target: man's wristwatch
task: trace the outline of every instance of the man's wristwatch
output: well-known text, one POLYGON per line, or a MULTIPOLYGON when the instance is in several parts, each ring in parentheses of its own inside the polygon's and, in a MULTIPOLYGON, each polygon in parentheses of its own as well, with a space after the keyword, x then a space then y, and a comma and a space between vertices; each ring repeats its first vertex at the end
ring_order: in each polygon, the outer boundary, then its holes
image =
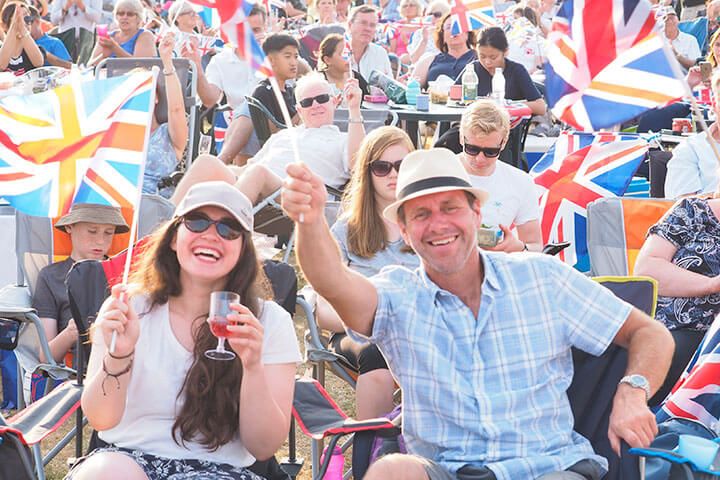
POLYGON ((650 388, 648 380, 643 375, 637 374, 633 374, 624 377, 620 380, 619 384, 627 384, 634 388, 640 388, 644 390, 646 397, 646 401, 648 401, 650 397, 650 388))

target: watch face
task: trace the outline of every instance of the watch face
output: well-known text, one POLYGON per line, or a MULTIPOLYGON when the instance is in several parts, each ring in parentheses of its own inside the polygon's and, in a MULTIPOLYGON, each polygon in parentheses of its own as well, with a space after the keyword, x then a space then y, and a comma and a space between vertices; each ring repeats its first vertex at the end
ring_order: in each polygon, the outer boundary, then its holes
POLYGON ((634 386, 643 387, 648 384, 648 383, 647 379, 643 376, 638 374, 634 374, 630 376, 629 380, 630 380, 632 385, 634 386))

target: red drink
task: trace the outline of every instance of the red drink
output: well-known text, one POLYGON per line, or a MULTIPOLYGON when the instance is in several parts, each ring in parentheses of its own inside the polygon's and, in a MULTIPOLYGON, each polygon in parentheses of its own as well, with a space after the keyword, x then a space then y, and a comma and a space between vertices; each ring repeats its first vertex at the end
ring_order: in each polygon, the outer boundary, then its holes
POLYGON ((229 323, 226 317, 218 316, 209 318, 209 322, 210 328, 212 332, 216 337, 221 338, 225 338, 228 336, 228 332, 227 327, 229 323))

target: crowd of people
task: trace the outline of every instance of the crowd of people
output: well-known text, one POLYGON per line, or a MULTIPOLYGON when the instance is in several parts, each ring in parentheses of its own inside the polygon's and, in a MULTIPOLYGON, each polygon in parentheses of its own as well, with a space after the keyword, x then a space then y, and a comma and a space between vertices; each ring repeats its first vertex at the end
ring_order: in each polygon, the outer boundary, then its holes
MULTIPOLYGON (((384 456, 371 466, 366 478, 491 480, 527 478, 600 480, 608 469, 608 460, 595 453, 588 439, 575 432, 567 391, 573 376, 573 348, 598 356, 615 344, 627 350, 627 367, 613 398, 607 438, 618 456, 621 442, 647 448, 659 430, 652 410, 666 398, 720 312, 720 201, 715 197, 720 181, 712 144, 720 142, 717 125, 678 144, 667 167, 666 197, 679 200, 648 232, 634 271, 657 280, 659 296, 655 319, 624 302, 599 284, 542 251, 541 214, 533 178, 509 160, 517 144, 507 109, 496 100, 480 99, 466 106, 456 126, 424 125, 446 149, 417 144, 398 126, 365 127, 363 105, 387 80, 404 85, 415 79, 422 89, 462 83, 463 71, 476 74, 478 97, 490 96, 496 71, 504 75, 504 99, 526 105, 536 135, 550 135, 556 122, 548 111, 543 80, 545 45, 558 4, 552 0, 494 2, 498 25, 467 32, 454 31, 454 4, 445 0, 382 0, 352 4, 349 0, 292 0, 254 5, 245 19, 275 76, 260 81, 237 45, 225 44, 195 5, 185 0, 156 4, 151 0, 54 0, 50 1, 0 0, 0 69, 22 75, 44 66, 96 65, 115 57, 159 58, 161 70, 141 191, 164 196, 175 207, 174 215, 146 238, 128 284, 115 285, 96 317, 82 407, 101 445, 71 467, 67 479, 264 478, 256 463, 274 456, 289 430, 296 368, 302 358, 290 315, 273 302, 254 240, 253 208, 280 190, 284 212, 295 224, 297 262, 311 289, 317 322, 328 334, 328 346, 357 374, 356 413, 360 420, 383 416, 394 408, 401 389, 403 438, 409 453, 384 456), (173 59, 191 61, 197 80, 197 104, 207 109, 223 106, 232 112, 221 150, 187 159, 186 146, 195 133, 187 127, 185 90, 173 59), (219 291, 237 292, 241 300, 230 304, 227 344, 235 359, 217 362, 205 354, 217 341, 207 320, 210 294, 219 291), (327 188, 342 191, 339 214, 328 215, 327 188), (477 242, 481 229, 496 229, 500 239, 490 246, 477 242), (259 129, 252 99, 267 110, 267 128, 259 129), (346 129, 335 124, 339 108, 347 110, 346 129), (166 181, 178 170, 180 182, 166 181)), ((54 362, 62 362, 78 340, 63 279, 75 261, 106 259, 113 237, 130 229, 118 208, 80 203, 53 225, 73 242, 70 256, 41 270, 31 302, 42 322, 54 362)), ((712 0, 700 10, 682 1, 654 0, 656 19, 691 88, 719 94, 720 0, 712 0), (707 46, 679 28, 679 22, 708 18, 707 46)), ((635 123, 667 129, 686 105, 674 104, 642 116, 635 123)))

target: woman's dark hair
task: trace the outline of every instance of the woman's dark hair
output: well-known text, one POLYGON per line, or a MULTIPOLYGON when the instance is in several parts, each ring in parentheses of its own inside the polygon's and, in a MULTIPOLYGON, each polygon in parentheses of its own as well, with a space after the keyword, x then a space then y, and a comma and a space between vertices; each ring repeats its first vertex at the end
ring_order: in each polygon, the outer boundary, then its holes
MULTIPOLYGON (((444 25, 448 18, 452 16, 451 11, 441 18, 437 25, 434 35, 435 42, 436 46, 441 52, 446 53, 448 52, 448 48, 444 40, 444 25)), ((468 31, 467 34, 466 46, 470 49, 474 47, 476 40, 476 36, 474 31, 468 31)))
POLYGON ((530 7, 527 6, 522 8, 522 15, 527 19, 536 27, 538 26, 538 21, 536 12, 530 7))
MULTIPOLYGON (((239 358, 221 362, 208 359, 203 352, 215 347, 218 341, 211 332, 205 315, 196 319, 192 327, 194 343, 193 360, 178 396, 184 396, 184 402, 176 417, 172 430, 173 436, 178 445, 188 441, 198 442, 212 452, 230 441, 239 433, 239 395, 242 376, 242 365, 239 358)), ((181 294, 180 267, 175 250, 171 246, 181 222, 179 217, 163 225, 152 235, 138 260, 139 264, 131 279, 134 292, 149 296, 150 310, 168 302, 170 298, 181 294)), ((244 305, 259 318, 258 279, 260 268, 250 232, 242 231, 242 251, 237 263, 228 275, 224 290, 238 293, 244 305)))
POLYGON ((335 33, 326 36, 320 43, 317 55, 318 64, 317 71, 323 71, 327 69, 327 65, 322 58, 328 57, 332 57, 337 49, 337 45, 343 42, 343 36, 339 34, 335 33))
POLYGON ((485 27, 480 31, 480 35, 477 43, 478 47, 491 47, 504 52, 509 48, 508 40, 502 28, 498 27, 485 27))

